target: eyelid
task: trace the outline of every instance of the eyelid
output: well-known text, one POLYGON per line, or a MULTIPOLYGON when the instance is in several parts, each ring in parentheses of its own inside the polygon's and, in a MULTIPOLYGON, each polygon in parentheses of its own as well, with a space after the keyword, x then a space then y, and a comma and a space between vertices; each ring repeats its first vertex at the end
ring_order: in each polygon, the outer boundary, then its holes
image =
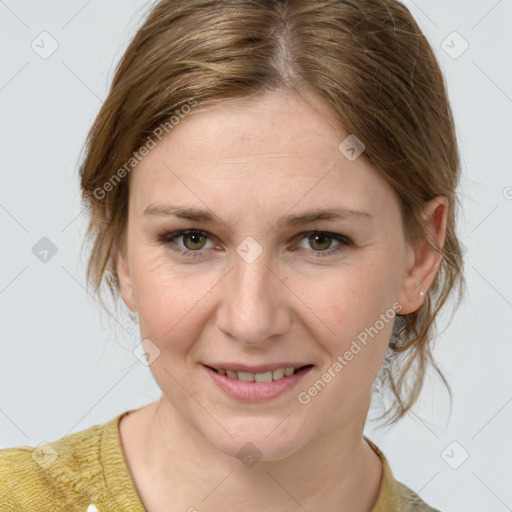
MULTIPOLYGON (((302 232, 293 237, 293 241, 297 240, 299 242, 314 234, 321 234, 326 235, 339 243, 330 249, 316 251, 309 249, 298 248, 310 253, 315 253, 319 255, 314 257, 327 257, 341 250, 342 248, 355 245, 349 237, 340 233, 335 233, 328 231, 324 231, 317 229, 302 232)), ((158 240, 165 245, 176 245, 174 240, 191 233, 195 233, 206 236, 213 243, 212 239, 217 237, 208 231, 197 228, 189 228, 176 231, 172 231, 164 232, 162 235, 158 236, 158 240)), ((192 257, 200 257, 207 249, 203 248, 198 250, 184 249, 178 246, 178 249, 171 249, 184 255, 192 257)))
MULTIPOLYGON (((166 231, 161 235, 158 238, 164 239, 169 238, 167 239, 175 238, 179 236, 191 233, 197 233, 205 235, 211 239, 217 239, 217 237, 208 231, 203 229, 195 228, 189 228, 173 231, 166 231)), ((298 239, 301 240, 308 236, 316 233, 328 235, 336 239, 340 238, 345 240, 349 243, 353 243, 350 237, 341 233, 337 233, 329 231, 318 229, 314 229, 302 232, 301 232, 294 236, 290 241, 294 241, 298 239)))

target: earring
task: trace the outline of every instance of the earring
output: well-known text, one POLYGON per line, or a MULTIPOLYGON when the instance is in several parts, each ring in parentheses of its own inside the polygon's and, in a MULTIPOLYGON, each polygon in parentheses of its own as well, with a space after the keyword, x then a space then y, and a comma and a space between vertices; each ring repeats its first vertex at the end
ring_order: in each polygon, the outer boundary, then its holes
POLYGON ((421 291, 419 295, 423 297, 425 294, 425 292, 421 291))
POLYGON ((404 329, 406 325, 406 319, 404 315, 397 314, 394 323, 393 327, 392 336, 390 342, 393 348, 399 348, 405 346, 405 341, 402 335, 404 329))

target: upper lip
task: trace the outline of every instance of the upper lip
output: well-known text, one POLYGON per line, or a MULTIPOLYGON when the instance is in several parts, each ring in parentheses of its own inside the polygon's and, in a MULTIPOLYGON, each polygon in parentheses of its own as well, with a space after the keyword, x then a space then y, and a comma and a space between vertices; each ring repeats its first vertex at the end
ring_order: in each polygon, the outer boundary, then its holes
POLYGON ((282 368, 299 368, 305 366, 312 366, 311 363, 282 362, 257 365, 252 366, 239 363, 221 362, 217 363, 205 364, 205 366, 208 366, 214 369, 222 369, 239 372, 238 371, 253 373, 261 373, 271 371, 282 368))

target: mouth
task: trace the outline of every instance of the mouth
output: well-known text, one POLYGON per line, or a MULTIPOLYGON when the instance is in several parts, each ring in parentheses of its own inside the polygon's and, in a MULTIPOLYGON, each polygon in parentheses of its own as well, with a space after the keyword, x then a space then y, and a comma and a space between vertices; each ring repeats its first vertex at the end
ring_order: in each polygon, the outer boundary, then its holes
POLYGON ((287 366, 257 373, 218 368, 202 364, 202 366, 215 384, 228 396, 233 399, 243 402, 265 402, 275 399, 296 387, 301 380, 315 367, 312 364, 300 366, 287 366))
POLYGON ((256 372, 242 371, 238 371, 222 368, 217 368, 205 365, 207 367, 219 374, 233 380, 237 380, 245 382, 255 382, 268 383, 287 378, 297 373, 306 368, 314 367, 310 363, 309 365, 299 366, 282 367, 271 370, 256 372))

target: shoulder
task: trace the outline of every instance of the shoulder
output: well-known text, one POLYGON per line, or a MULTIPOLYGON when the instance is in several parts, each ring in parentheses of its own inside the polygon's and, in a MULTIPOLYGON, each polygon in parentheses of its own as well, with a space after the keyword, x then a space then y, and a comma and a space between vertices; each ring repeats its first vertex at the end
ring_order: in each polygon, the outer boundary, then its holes
POLYGON ((404 512, 442 512, 438 509, 432 508, 424 501, 413 491, 402 483, 396 480, 397 497, 399 501, 400 510, 404 512))
POLYGON ((0 510, 8 512, 20 511, 29 512, 49 509, 56 510, 78 506, 84 510, 91 501, 91 496, 101 490, 103 479, 100 455, 101 438, 104 425, 96 425, 89 428, 66 436, 54 441, 41 443, 37 446, 18 446, 0 450, 0 510))
POLYGON ((371 512, 387 512, 396 510, 402 512, 442 512, 430 506, 415 492, 394 477, 392 470, 387 459, 378 446, 365 436, 363 437, 381 460, 383 469, 382 473, 381 486, 377 501, 374 506, 371 512))
POLYGON ((0 450, 0 510, 14 511, 15 510, 20 509, 20 504, 15 499, 15 487, 13 487, 13 483, 10 478, 10 475, 14 474, 16 466, 14 462, 22 452, 22 448, 10 448, 0 450))

